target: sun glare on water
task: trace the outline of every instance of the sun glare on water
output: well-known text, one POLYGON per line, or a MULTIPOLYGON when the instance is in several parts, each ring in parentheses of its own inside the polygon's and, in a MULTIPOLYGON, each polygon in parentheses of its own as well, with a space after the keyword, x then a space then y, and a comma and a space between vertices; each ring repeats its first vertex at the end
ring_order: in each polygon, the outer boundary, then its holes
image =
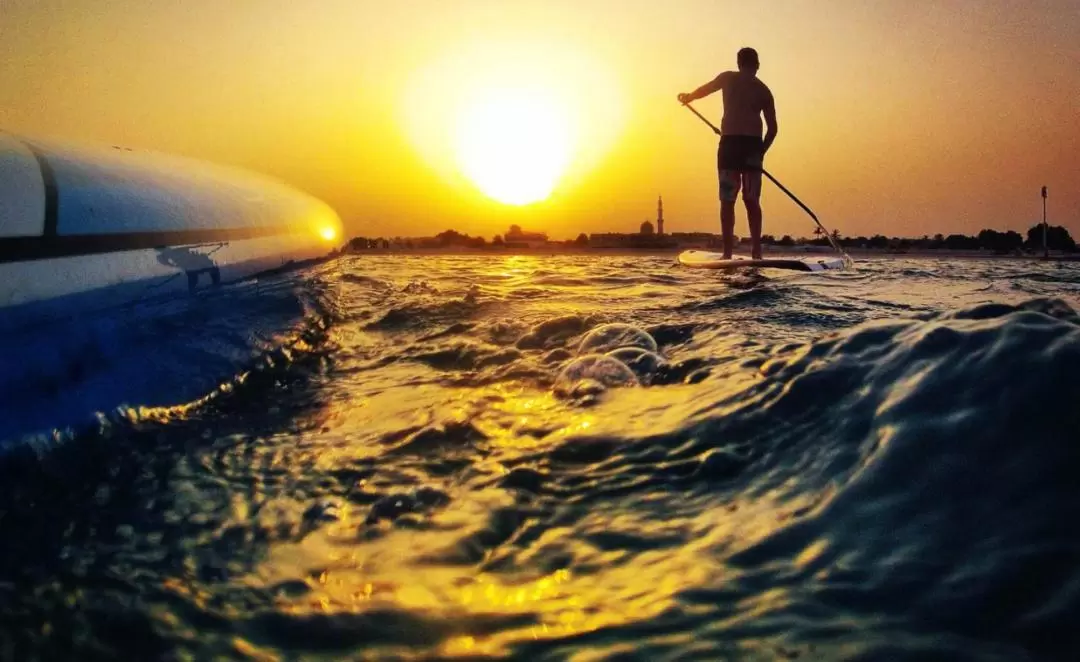
POLYGON ((523 205, 544 200, 550 196, 570 160, 571 150, 571 133, 566 111, 549 95, 539 89, 494 89, 476 98, 462 109, 456 133, 456 152, 463 172, 486 195, 505 204, 523 205))

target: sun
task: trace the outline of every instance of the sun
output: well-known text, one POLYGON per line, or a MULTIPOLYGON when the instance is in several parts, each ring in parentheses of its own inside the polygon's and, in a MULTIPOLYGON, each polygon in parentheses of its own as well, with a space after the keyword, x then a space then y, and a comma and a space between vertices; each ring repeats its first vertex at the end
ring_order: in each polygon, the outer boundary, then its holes
POLYGON ((569 162, 571 154, 571 131, 567 114, 554 95, 541 89, 517 88, 495 88, 478 95, 463 106, 456 133, 456 152, 461 167, 466 176, 488 197, 507 204, 524 205, 544 200, 550 196, 569 162))

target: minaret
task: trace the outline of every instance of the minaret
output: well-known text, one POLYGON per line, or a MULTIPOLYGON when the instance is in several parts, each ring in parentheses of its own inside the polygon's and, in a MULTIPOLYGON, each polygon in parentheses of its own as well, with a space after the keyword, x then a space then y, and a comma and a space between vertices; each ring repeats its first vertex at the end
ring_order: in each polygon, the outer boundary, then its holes
POLYGON ((664 235, 664 224, 663 213, 662 196, 658 196, 658 206, 657 229, 658 235, 664 235))

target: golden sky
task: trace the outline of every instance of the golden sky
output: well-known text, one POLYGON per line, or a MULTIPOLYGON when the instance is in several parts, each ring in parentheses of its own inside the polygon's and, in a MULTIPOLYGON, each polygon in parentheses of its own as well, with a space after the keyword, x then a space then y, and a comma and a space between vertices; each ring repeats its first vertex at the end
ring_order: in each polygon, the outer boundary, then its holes
MULTIPOLYGON (((847 235, 882 233, 897 236, 1026 228, 1041 216, 1040 186, 1049 186, 1049 219, 1080 237, 1080 4, 1073 0, 794 0, 759 2, 716 0, 227 0, 0 0, 0 130, 154 149, 239 165, 281 177, 335 206, 351 235, 429 235, 448 228, 489 237, 514 222, 564 239, 583 231, 632 231, 655 212, 656 195, 662 192, 669 231, 719 231, 714 135, 674 99, 733 66, 736 49, 747 44, 760 52, 762 77, 776 98, 780 132, 765 166, 833 228, 847 235), (496 202, 476 188, 459 150, 464 136, 496 123, 499 131, 537 138, 528 147, 539 163, 547 141, 541 127, 549 118, 512 103, 520 89, 556 108, 569 142, 549 199, 520 207, 496 202), (462 113, 481 99, 511 100, 463 128, 462 113)), ((766 234, 810 235, 813 221, 767 182, 763 199, 766 234)), ((694 105, 718 124, 721 104, 718 94, 694 105)), ((739 208, 737 232, 745 235, 745 214, 739 208)))

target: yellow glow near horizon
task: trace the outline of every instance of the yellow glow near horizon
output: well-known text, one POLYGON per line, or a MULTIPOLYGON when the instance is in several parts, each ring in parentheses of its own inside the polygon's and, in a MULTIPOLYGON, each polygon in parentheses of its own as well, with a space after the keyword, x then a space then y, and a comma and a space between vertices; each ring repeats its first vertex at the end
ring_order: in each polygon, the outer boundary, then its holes
POLYGON ((489 197, 507 204, 522 205, 547 199, 569 162, 571 151, 571 132, 565 111, 554 101, 552 92, 540 89, 504 89, 491 90, 464 108, 457 130, 457 155, 464 173, 489 197))

